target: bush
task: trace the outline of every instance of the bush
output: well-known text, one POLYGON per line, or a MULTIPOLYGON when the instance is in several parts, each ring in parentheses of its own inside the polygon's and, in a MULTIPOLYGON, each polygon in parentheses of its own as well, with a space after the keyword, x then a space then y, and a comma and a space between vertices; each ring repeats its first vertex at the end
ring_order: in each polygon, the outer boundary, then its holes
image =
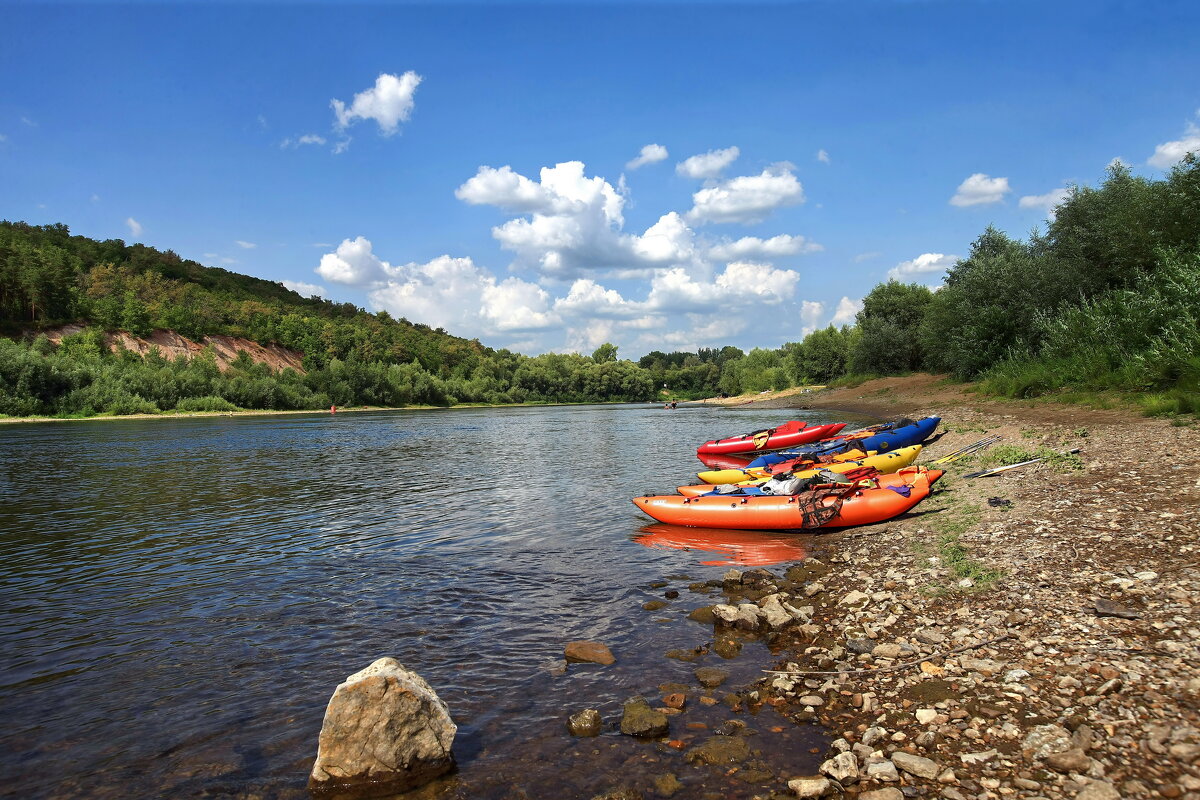
POLYGON ((209 396, 184 398, 176 405, 175 410, 186 412, 223 412, 240 410, 237 406, 218 396, 207 395, 209 396))

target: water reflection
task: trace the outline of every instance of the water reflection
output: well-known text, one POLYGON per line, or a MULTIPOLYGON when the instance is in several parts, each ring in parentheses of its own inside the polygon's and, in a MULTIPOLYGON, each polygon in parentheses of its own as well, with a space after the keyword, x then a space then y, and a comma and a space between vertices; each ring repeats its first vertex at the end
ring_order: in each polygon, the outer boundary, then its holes
POLYGON ((714 560, 701 560, 700 564, 711 566, 763 566, 804 560, 807 554, 801 535, 711 528, 701 528, 659 523, 643 526, 640 534, 633 537, 634 542, 653 549, 697 550, 720 554, 722 558, 714 560))

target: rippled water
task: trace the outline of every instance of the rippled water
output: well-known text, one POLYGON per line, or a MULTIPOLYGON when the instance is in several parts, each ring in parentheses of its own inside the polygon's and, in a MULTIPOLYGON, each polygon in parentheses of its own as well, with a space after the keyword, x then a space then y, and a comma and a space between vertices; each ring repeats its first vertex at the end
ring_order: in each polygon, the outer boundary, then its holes
MULTIPOLYGON (((738 661, 724 662, 713 654, 691 665, 663 658, 666 649, 703 644, 712 633, 684 616, 704 601, 685 585, 719 576, 729 565, 801 560, 812 538, 685 529, 649 523, 628 500, 648 490, 666 494, 700 468, 693 447, 706 439, 818 413, 618 405, 92 422, 0 426, 0 637, 0 697, 6 797, 302 797, 325 704, 335 684, 381 655, 392 655, 424 676, 446 700, 459 726, 458 773, 423 792, 430 797, 590 796, 609 787, 613 779, 677 771, 690 791, 749 797, 750 787, 719 776, 685 775, 677 752, 612 733, 582 742, 564 735, 565 716, 588 705, 614 721, 622 700, 672 680, 692 683, 695 666, 718 662, 747 683, 766 659, 751 641, 738 661), (579 637, 607 642, 620 659, 615 667, 573 666, 565 676, 552 674, 565 642, 579 637), (652 614, 640 606, 665 590, 648 585, 668 577, 683 598, 652 614)), ((793 745, 772 756, 783 771, 805 765, 815 732, 788 728, 793 745)), ((730 714, 719 705, 687 717, 716 725, 730 714)), ((763 729, 787 722, 749 720, 763 729)))

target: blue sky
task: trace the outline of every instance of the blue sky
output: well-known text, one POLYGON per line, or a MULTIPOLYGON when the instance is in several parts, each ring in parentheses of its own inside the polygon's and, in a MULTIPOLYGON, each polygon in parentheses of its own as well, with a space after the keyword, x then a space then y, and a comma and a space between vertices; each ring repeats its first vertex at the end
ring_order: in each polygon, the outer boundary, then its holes
POLYGON ((1158 175, 1186 150, 1200 148, 1200 10, 1195 3, 1011 2, 544 4, 64 4, 0 3, 0 218, 65 223, 82 235, 144 242, 208 264, 266 278, 530 354, 616 343, 623 357, 702 346, 776 347, 818 326, 852 320, 858 299, 889 275, 937 286, 946 268, 990 222, 1018 237, 1043 224, 1058 193, 1071 183, 1095 183, 1116 157, 1141 174, 1158 175))

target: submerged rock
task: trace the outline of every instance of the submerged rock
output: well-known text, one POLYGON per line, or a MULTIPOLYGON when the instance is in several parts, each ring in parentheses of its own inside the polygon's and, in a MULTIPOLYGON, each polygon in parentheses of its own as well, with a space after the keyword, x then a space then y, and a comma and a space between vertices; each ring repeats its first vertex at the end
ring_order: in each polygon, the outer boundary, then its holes
POLYGON ((602 726, 602 720, 598 711, 594 709, 586 709, 571 716, 568 722, 568 727, 572 735, 579 737, 594 737, 600 734, 602 726))
POLYGON ((729 673, 725 670, 714 667, 702 667, 695 670, 695 676, 702 686, 709 688, 714 688, 721 685, 728 679, 729 673))
POLYGON ((669 730, 669 723, 666 715, 651 708, 646 700, 640 696, 627 701, 624 705, 620 727, 621 733, 632 736, 647 738, 656 738, 666 735, 669 730))
POLYGON ((327 707, 319 739, 318 753, 308 782, 312 790, 350 790, 369 786, 372 791, 403 792, 421 785, 453 769, 452 745, 457 730, 446 705, 420 676, 404 667, 393 658, 381 658, 338 685, 327 707))
POLYGON ((713 765, 729 765, 738 764, 747 760, 751 755, 749 745, 743 737, 723 735, 717 735, 709 738, 703 743, 689 750, 685 757, 690 761, 713 765))
POLYGON ((582 662, 609 665, 615 663, 615 658, 609 648, 602 643, 586 641, 574 641, 567 644, 565 648, 565 656, 567 661, 577 663, 582 662))

